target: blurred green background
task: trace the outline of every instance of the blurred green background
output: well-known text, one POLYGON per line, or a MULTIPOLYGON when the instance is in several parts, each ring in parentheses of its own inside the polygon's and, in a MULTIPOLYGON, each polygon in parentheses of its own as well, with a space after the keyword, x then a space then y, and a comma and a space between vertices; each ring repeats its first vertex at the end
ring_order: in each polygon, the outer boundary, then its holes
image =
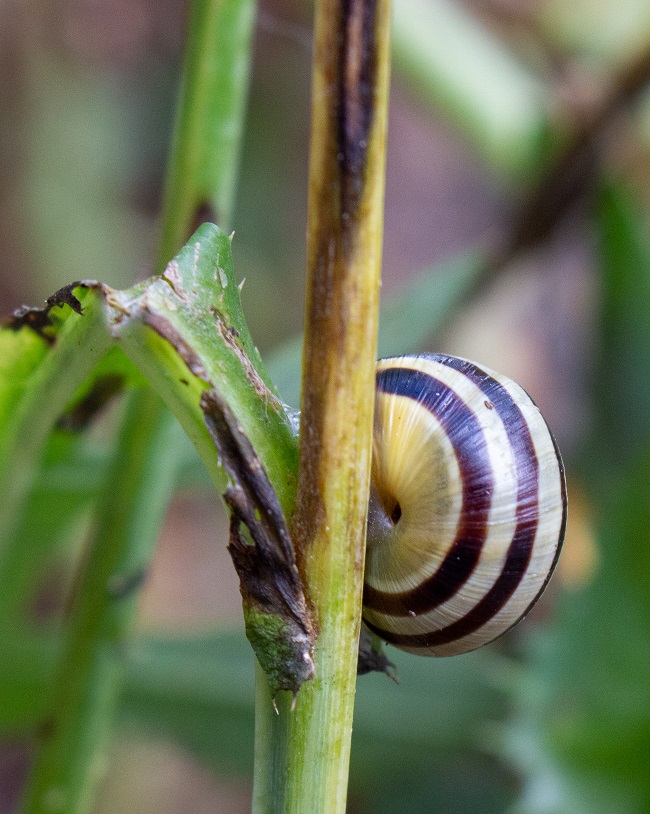
MULTIPOLYGON (((543 410, 565 456, 570 490, 570 525, 558 575, 528 621, 486 650, 453 659, 427 660, 393 652, 401 685, 376 675, 359 679, 349 806, 351 814, 410 812, 541 814, 640 814, 650 811, 650 287, 650 94, 650 5, 644 0, 395 0, 394 77, 391 100, 385 231, 383 353, 434 349, 474 358, 521 381, 543 410), (521 221, 532 238, 515 241, 521 221)), ((3 314, 24 303, 37 304, 72 279, 95 278, 120 288, 151 273, 157 237, 157 219, 181 59, 186 6, 181 0, 6 0, 0 7, 0 296, 3 314)), ((97 813, 249 811, 253 737, 253 657, 243 636, 236 579, 225 550, 227 520, 190 449, 184 479, 173 502, 144 593, 137 639, 128 650, 128 674, 97 813)), ((312 11, 299 0, 263 0, 258 17, 251 91, 234 226, 234 260, 250 330, 287 400, 296 400, 296 365, 283 343, 302 328, 312 11)), ((29 735, 42 705, 52 654, 36 642, 0 643, 0 814, 13 811, 30 756, 29 735)), ((68 518, 55 529, 25 578, 24 607, 44 629, 60 620, 74 563, 87 529, 88 502, 72 502, 68 518)), ((42 518, 61 505, 61 481, 38 486, 42 518)), ((88 473, 61 472, 69 492, 94 489, 88 473)), ((102 427, 83 443, 102 455, 102 427)))

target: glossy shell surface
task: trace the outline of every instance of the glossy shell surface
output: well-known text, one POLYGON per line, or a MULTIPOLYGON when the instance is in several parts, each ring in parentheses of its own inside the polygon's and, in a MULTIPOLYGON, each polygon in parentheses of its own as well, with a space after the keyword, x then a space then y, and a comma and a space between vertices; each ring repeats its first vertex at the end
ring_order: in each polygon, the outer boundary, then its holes
POLYGON ((378 363, 373 468, 364 595, 364 620, 369 628, 391 644, 415 654, 442 656, 470 651, 498 637, 523 617, 541 594, 557 562, 566 523, 566 496, 563 466, 553 438, 539 410, 524 390, 509 378, 463 359, 441 355, 384 359, 378 363))

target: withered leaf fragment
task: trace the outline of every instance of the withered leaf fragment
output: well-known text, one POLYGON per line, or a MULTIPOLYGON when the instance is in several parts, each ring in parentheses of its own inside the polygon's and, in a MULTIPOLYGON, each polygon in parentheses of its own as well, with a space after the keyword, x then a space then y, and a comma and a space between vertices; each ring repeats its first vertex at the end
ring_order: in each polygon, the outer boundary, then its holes
POLYGON ((386 656, 383 649, 383 642, 376 636, 362 623, 360 632, 359 649, 357 668, 357 675, 365 675, 372 672, 379 672, 384 674, 397 683, 395 670, 395 666, 386 656))
POLYGON ((228 549, 239 576, 247 636, 268 679, 273 695, 282 690, 288 690, 295 696, 303 682, 314 676, 312 649, 315 636, 298 571, 287 525, 276 494, 257 455, 231 410, 215 389, 203 393, 201 402, 206 424, 218 450, 220 461, 230 479, 224 498, 231 511, 230 538, 228 549), (249 530, 250 542, 242 532, 242 524, 249 530))

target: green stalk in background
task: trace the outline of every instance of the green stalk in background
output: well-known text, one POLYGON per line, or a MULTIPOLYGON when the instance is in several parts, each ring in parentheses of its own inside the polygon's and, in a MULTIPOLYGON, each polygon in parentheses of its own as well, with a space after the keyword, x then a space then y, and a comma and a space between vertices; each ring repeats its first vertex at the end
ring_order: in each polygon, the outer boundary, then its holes
MULTIPOLYGON (((154 549, 176 466, 171 444, 164 441, 170 416, 158 398, 145 389, 131 395, 111 468, 96 514, 96 532, 85 559, 69 617, 48 719, 55 725, 42 727, 40 742, 23 808, 24 813, 65 811, 69 814, 81 814, 89 809, 103 747, 108 738, 119 689, 121 653, 116 644, 125 637, 133 617, 135 603, 127 600, 119 611, 113 607, 120 604, 110 586, 117 573, 128 582, 133 573, 130 566, 145 569, 154 549), (134 522, 143 513, 146 519, 134 522)), ((230 221, 250 60, 250 46, 255 0, 194 0, 191 11, 186 61, 175 138, 168 171, 158 265, 159 272, 189 236, 199 215, 209 204, 224 222, 230 221)))
POLYGON ((167 262, 175 255, 202 219, 210 220, 225 229, 231 226, 251 63, 251 44, 256 5, 255 0, 193 0, 190 12, 184 69, 171 156, 165 188, 158 272, 162 271, 167 262))
POLYGON ((41 732, 42 741, 32 776, 23 800, 23 811, 33 814, 76 813, 90 810, 96 785, 103 772, 104 755, 124 666, 124 647, 134 619, 138 589, 145 575, 167 504, 173 492, 175 477, 173 445, 169 442, 173 416, 163 411, 163 419, 152 423, 137 421, 148 402, 152 411, 158 411, 157 396, 148 390, 129 395, 125 418, 99 508, 95 516, 96 532, 85 558, 76 588, 72 612, 67 622, 63 648, 52 688, 50 705, 41 732))
POLYGON ((444 0, 396 0, 393 51, 395 67, 420 94, 425 101, 455 124, 460 132, 496 171, 518 181, 528 182, 542 171, 562 137, 556 101, 546 83, 512 54, 460 4, 444 0))
POLYGON ((366 518, 369 487, 382 236, 389 63, 389 0, 363 0, 350 4, 335 0, 321 0, 316 6, 307 252, 308 274, 298 496, 292 534, 298 564, 319 635, 313 652, 317 675, 300 688, 293 711, 286 693, 278 699, 279 715, 275 714, 262 676, 257 672, 254 814, 277 812, 340 814, 345 811, 361 611, 366 518))

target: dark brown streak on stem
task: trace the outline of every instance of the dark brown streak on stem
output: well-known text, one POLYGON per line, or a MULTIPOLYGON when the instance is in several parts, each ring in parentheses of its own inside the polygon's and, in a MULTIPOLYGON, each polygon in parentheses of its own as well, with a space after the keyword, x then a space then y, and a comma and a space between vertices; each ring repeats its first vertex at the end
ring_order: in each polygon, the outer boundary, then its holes
POLYGON ((91 389, 62 416, 56 423, 57 429, 73 432, 79 432, 87 428, 102 410, 117 396, 123 391, 125 384, 125 377, 120 374, 106 374, 96 379, 93 383, 91 389))
POLYGON ((325 421, 338 421, 336 403, 358 368, 359 346, 370 347, 374 342, 375 323, 372 315, 378 291, 362 272, 362 267, 378 258, 368 245, 382 220, 373 215, 379 186, 383 186, 383 161, 377 148, 384 136, 384 123, 377 118, 385 102, 385 78, 379 48, 387 49, 387 40, 381 36, 387 24, 386 4, 377 0, 328 0, 316 17, 315 62, 307 253, 308 277, 303 381, 302 412, 303 418, 300 442, 301 478, 293 534, 300 566, 312 529, 323 526, 322 494, 326 491, 321 472, 324 459, 332 455, 323 439, 332 435, 325 421))
MULTIPOLYGON (((232 484, 227 491, 233 494, 238 490, 241 496, 226 498, 246 525, 263 526, 263 533, 251 532, 257 545, 265 547, 265 541, 272 537, 278 542, 275 551, 270 550, 269 555, 291 565, 293 561, 293 550, 285 520, 275 492, 254 449, 227 404, 215 389, 202 394, 201 405, 208 429, 216 444, 221 464, 231 478, 232 484)), ((297 573, 293 575, 294 587, 298 587, 297 573)))
POLYGON ((376 47, 375 32, 376 0, 343 0, 342 9, 337 85, 337 120, 338 160, 341 177, 341 217, 345 235, 347 222, 355 218, 363 193, 369 136, 374 116, 374 89, 376 85, 376 47))
POLYGON ((221 224, 221 218, 210 201, 204 201, 197 205, 192 216, 191 225, 186 238, 186 242, 202 224, 207 222, 217 224, 221 224))
MULTIPOLYGON (((304 390, 302 407, 303 423, 300 445, 304 481, 313 485, 319 484, 319 463, 321 459, 324 415, 321 409, 326 381, 330 380, 331 363, 326 349, 335 350, 339 358, 344 356, 345 316, 333 323, 330 315, 346 313, 346 259, 353 256, 358 237, 357 217, 365 186, 368 143, 373 120, 373 80, 375 68, 374 33, 371 15, 377 0, 337 0, 327 12, 337 17, 336 25, 328 25, 327 37, 315 37, 315 64, 319 66, 322 88, 313 100, 312 123, 312 148, 315 137, 320 149, 312 149, 312 158, 307 245, 309 278, 306 321, 315 340, 304 356, 303 379, 317 382, 315 388, 304 390), (312 370, 320 371, 316 377, 312 370)), ((307 503, 294 519, 299 537, 302 529, 302 517, 319 525, 324 510, 320 498, 320 488, 303 491, 302 499, 307 503)), ((297 545, 297 556, 301 570, 302 547, 297 545)))
POLYGON ((150 327, 164 339, 171 344, 193 374, 204 381, 209 383, 209 378, 201 360, 196 353, 189 345, 181 335, 165 317, 151 312, 145 312, 143 319, 144 323, 150 327))

